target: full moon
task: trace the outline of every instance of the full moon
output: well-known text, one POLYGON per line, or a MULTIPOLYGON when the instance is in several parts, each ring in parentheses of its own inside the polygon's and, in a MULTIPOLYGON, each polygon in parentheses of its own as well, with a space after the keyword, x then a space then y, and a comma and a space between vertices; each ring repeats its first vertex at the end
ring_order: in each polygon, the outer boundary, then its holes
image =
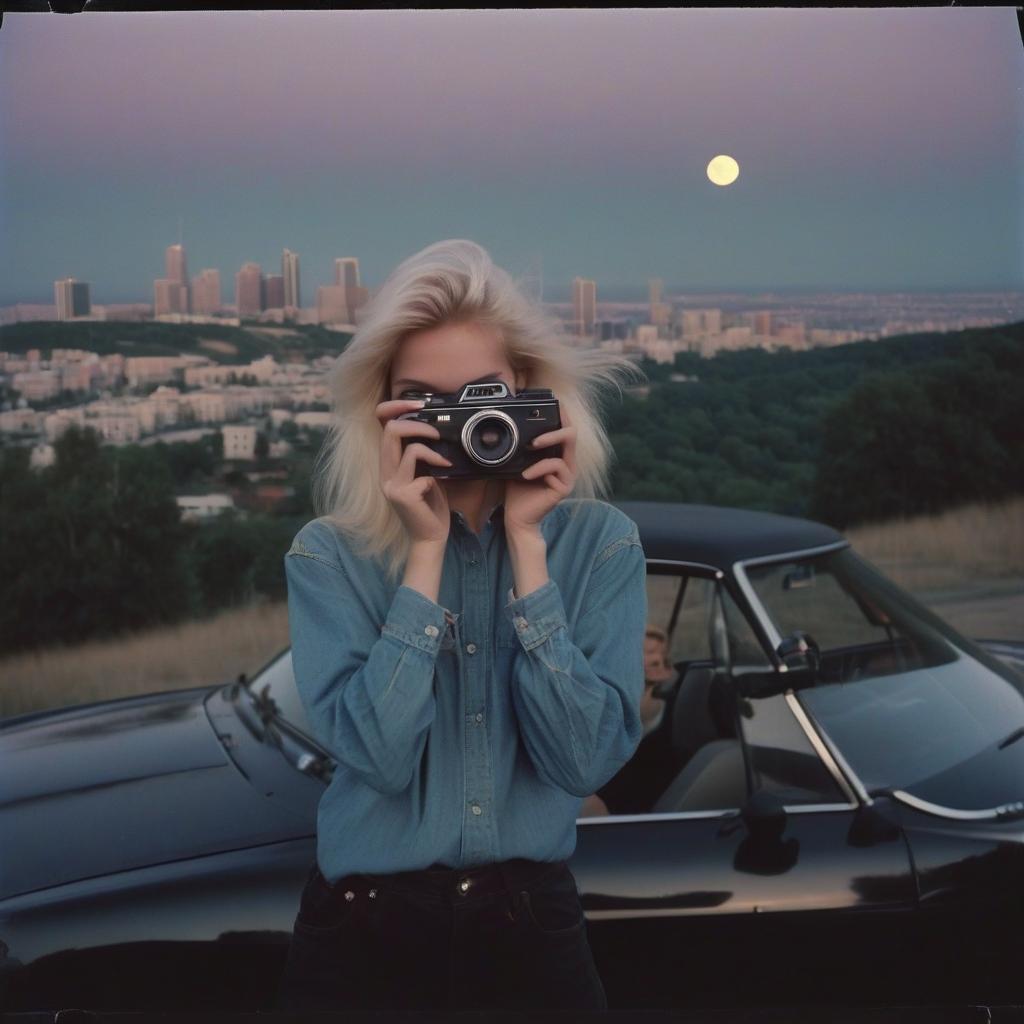
POLYGON ((711 182, 720 186, 730 185, 737 179, 739 172, 739 166, 736 160, 728 155, 721 154, 715 156, 709 163, 707 167, 707 175, 711 182))

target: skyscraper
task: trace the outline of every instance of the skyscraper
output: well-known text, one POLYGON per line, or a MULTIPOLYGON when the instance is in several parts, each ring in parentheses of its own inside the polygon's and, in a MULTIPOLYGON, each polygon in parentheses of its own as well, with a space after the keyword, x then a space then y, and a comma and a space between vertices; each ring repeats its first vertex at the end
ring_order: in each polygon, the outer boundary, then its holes
POLYGON ((351 291, 360 285, 358 258, 339 258, 335 260, 335 284, 340 285, 351 291))
POLYGON ((593 333, 596 317, 596 281, 576 277, 573 282, 573 315, 575 334, 580 335, 589 335, 593 333))
POLYGON ((167 247, 165 254, 165 275, 167 280, 177 285, 181 288, 176 300, 178 307, 174 312, 187 313, 191 311, 190 291, 187 273, 185 251, 183 245, 175 244, 167 247))
POLYGON ((204 268, 192 281, 192 300, 193 312, 200 314, 211 314, 219 312, 221 307, 221 292, 219 270, 212 268, 204 268))
POLYGON ((166 278, 177 283, 187 283, 186 259, 183 245, 175 244, 167 247, 165 255, 166 278))
POLYGON ((265 288, 264 309, 281 309, 284 305, 284 279, 282 275, 267 275, 265 279, 265 288))
POLYGON ((356 323, 357 310, 367 302, 369 297, 369 290, 360 285, 360 279, 358 259, 353 257, 335 259, 335 286, 342 288, 344 292, 345 318, 348 323, 356 323))
POLYGON ((91 310, 89 287, 88 283, 76 281, 73 277, 56 281, 54 285, 55 299, 58 320, 69 320, 76 316, 85 316, 90 314, 91 310))
POLYGON ((284 280, 284 306, 297 309, 301 307, 299 255, 285 248, 282 255, 282 276, 284 280))
POLYGON ((317 287, 317 319, 319 323, 349 323, 349 318, 344 286, 335 284, 317 287))
POLYGON ((237 313, 238 317, 249 316, 257 316, 262 312, 265 288, 260 264, 253 262, 246 262, 241 269, 235 276, 235 286, 237 313))
POLYGON ((649 302, 652 308, 661 302, 662 298, 663 280, 658 278, 648 280, 649 294, 649 302))

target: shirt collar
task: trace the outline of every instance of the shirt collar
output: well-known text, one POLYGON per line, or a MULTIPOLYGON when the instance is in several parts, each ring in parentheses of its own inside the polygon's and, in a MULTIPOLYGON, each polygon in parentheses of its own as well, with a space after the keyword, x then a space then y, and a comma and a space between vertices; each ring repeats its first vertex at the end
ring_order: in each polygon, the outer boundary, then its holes
MULTIPOLYGON (((504 503, 500 502, 493 506, 487 522, 496 522, 503 519, 504 507, 504 503)), ((465 518, 461 512, 453 509, 450 515, 455 518, 465 526, 465 518)))

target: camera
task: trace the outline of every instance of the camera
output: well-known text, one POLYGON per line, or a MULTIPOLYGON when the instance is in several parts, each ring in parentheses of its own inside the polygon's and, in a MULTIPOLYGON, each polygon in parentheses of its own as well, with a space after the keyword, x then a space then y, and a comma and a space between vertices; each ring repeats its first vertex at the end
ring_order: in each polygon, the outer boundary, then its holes
POLYGON ((422 409, 404 414, 396 418, 421 420, 435 426, 441 438, 403 438, 403 450, 409 443, 422 442, 451 461, 453 466, 434 466, 417 461, 415 476, 429 475, 446 479, 465 479, 485 477, 518 478, 524 469, 543 459, 563 456, 563 446, 557 443, 537 450, 529 447, 535 437, 557 430, 562 426, 558 402, 551 390, 545 388, 525 389, 513 395, 501 380, 464 385, 459 392, 438 394, 406 390, 401 397, 424 398, 427 403, 422 409))

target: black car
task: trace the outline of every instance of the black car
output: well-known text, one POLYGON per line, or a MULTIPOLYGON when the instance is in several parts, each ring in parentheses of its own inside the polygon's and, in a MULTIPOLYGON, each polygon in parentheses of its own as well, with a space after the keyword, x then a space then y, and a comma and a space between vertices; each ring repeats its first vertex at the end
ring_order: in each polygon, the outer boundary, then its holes
MULTIPOLYGON (((968 640, 879 573, 837 532, 821 524, 772 514, 696 505, 619 503, 638 524, 648 563, 649 620, 667 631, 675 678, 664 686, 661 724, 676 759, 655 802, 628 813, 580 818, 571 867, 580 889, 591 942, 612 1008, 1024 1003, 1024 674, 1024 644, 968 640)), ((334 765, 330 753, 311 735, 285 650, 250 680, 18 716, 0 722, 0 990, 3 1010, 271 1008, 303 886, 314 860, 317 804, 334 765)))

